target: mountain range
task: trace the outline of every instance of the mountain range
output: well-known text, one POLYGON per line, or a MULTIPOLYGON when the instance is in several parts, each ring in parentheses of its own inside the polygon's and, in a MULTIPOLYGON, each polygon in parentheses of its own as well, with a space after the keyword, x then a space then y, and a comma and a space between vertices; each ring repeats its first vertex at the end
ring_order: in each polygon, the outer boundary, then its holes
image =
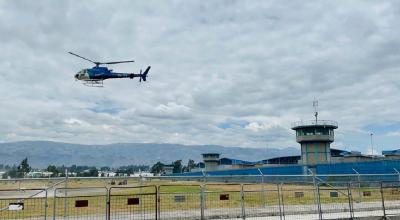
POLYGON ((166 163, 170 163, 181 158, 185 164, 189 158, 197 162, 202 160, 201 153, 220 153, 222 157, 226 157, 250 161, 254 161, 281 156, 285 156, 298 155, 300 151, 296 148, 286 148, 282 149, 272 148, 265 149, 255 148, 227 147, 212 145, 190 145, 170 144, 148 143, 123 143, 103 145, 86 145, 46 141, 23 141, 19 142, 0 143, 0 164, 17 164, 27 156, 30 165, 35 168, 44 168, 50 165, 64 165, 69 166, 74 164, 78 165, 103 166, 116 167, 124 165, 151 165, 159 161, 166 163))

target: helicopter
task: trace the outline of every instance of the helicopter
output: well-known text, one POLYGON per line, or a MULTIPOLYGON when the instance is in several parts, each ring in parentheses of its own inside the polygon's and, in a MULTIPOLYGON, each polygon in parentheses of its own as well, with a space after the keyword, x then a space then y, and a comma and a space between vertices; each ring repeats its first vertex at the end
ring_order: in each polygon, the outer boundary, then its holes
POLYGON ((102 67, 99 65, 106 65, 123 63, 127 63, 134 62, 133 60, 122 61, 110 62, 96 62, 72 52, 67 52, 70 54, 93 63, 96 65, 91 68, 83 69, 77 73, 76 73, 74 77, 76 81, 82 81, 84 85, 91 87, 103 87, 103 81, 107 79, 120 78, 128 78, 132 79, 136 77, 139 77, 139 82, 147 80, 147 75, 151 67, 152 66, 148 66, 144 72, 141 70, 139 74, 131 73, 121 73, 113 72, 113 70, 106 67, 102 67))

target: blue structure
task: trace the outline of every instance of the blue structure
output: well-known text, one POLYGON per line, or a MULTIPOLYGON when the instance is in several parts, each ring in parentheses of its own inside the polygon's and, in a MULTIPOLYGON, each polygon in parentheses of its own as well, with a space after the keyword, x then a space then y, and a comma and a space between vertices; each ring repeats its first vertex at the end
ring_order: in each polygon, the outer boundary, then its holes
POLYGON ((399 174, 396 170, 400 170, 400 160, 376 160, 378 161, 362 162, 341 163, 323 164, 319 164, 311 166, 301 165, 295 165, 271 167, 259 167, 244 169, 240 169, 222 170, 206 172, 197 172, 174 174, 174 176, 207 176, 207 178, 218 177, 241 176, 250 175, 248 176, 257 175, 272 176, 282 176, 280 177, 275 177, 274 181, 308 181, 311 179, 306 177, 302 178, 297 176, 311 174, 311 171, 318 176, 321 180, 328 181, 360 181, 358 180, 367 181, 399 181, 399 174), (358 175, 362 176, 362 179, 358 179, 358 175))
MULTIPOLYGON (((257 179, 259 175, 268 176, 278 181, 308 181, 311 175, 317 175, 320 180, 337 181, 360 181, 364 180, 373 181, 400 181, 400 150, 382 151, 383 157, 372 155, 362 155, 361 152, 351 152, 330 148, 330 143, 334 142, 334 129, 338 129, 338 125, 336 121, 318 120, 318 113, 315 109, 315 121, 295 122, 291 128, 296 131, 296 140, 301 146, 301 155, 272 158, 255 162, 246 161, 228 158, 216 159, 214 156, 212 162, 219 165, 213 170, 207 168, 201 172, 195 172, 179 174, 173 174, 179 176, 197 176, 216 177, 253 176, 257 179)), ((205 155, 216 155, 215 154, 202 154, 205 155)), ((208 162, 207 158, 203 161, 208 162)), ((314 108, 316 106, 314 100, 314 108)), ((244 180, 251 179, 250 177, 244 180)))

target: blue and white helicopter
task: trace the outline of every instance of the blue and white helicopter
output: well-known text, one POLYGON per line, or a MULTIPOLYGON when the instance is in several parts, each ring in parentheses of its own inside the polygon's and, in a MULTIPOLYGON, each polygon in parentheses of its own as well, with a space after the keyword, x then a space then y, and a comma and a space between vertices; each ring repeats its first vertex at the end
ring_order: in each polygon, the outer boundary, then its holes
POLYGON ((95 64, 93 68, 84 69, 75 74, 75 80, 79 80, 83 82, 84 85, 91 87, 103 87, 103 81, 107 79, 120 78, 128 78, 132 79, 138 76, 139 82, 143 81, 141 80, 146 81, 148 73, 151 67, 149 65, 144 72, 141 70, 139 74, 131 73, 119 73, 113 72, 113 70, 106 67, 100 67, 100 65, 106 65, 124 63, 135 62, 132 60, 125 61, 107 62, 96 62, 76 54, 69 51, 70 54, 91 62, 95 64))

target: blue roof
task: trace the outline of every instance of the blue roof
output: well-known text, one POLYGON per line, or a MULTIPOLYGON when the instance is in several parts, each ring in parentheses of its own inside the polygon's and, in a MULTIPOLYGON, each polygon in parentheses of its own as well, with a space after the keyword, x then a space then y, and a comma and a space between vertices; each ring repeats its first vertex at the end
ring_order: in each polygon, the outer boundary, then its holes
POLYGON ((252 162, 241 160, 229 158, 221 158, 220 160, 220 164, 223 165, 255 165, 255 162, 252 162))
POLYGON ((382 151, 382 155, 396 154, 400 154, 400 149, 396 149, 398 150, 390 150, 382 151))

